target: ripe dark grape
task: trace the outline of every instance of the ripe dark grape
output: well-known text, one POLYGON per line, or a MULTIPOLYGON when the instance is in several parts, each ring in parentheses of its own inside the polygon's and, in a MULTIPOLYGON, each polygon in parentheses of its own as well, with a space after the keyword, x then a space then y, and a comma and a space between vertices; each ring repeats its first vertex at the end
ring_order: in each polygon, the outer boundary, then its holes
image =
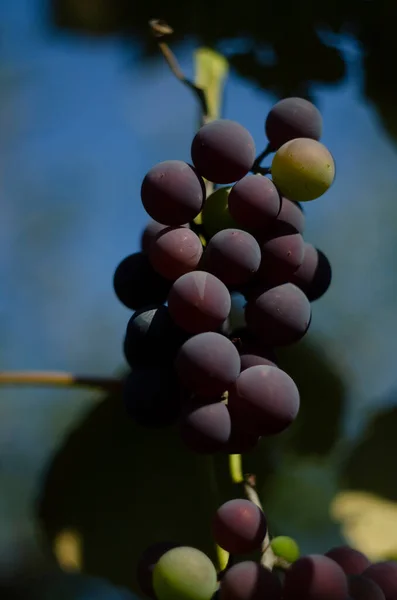
POLYGON ((156 307, 152 307, 138 311, 130 318, 127 327, 124 345, 124 350, 126 359, 130 366, 142 365, 153 366, 162 364, 173 361, 179 348, 186 339, 188 335, 175 324, 170 315, 167 307, 161 305, 156 307))
POLYGON ((174 281, 179 277, 186 273, 190 272, 197 268, 203 252, 203 246, 198 236, 192 230, 185 227, 181 227, 173 228, 169 227, 159 232, 151 244, 149 254, 149 259, 154 270, 167 279, 174 281))
POLYGON ((128 308, 134 310, 138 310, 152 304, 161 304, 166 301, 171 286, 171 282, 167 280, 154 271, 147 256, 142 253, 136 253, 128 256, 120 262, 115 271, 113 279, 114 290, 119 300, 128 308))
POLYGON ((152 241, 154 240, 159 232, 167 228, 167 226, 152 220, 146 225, 143 231, 141 237, 141 251, 146 254, 150 253, 149 252, 152 241))
POLYGON ((279 101, 272 108, 267 117, 265 124, 265 129, 267 137, 271 146, 272 150, 276 150, 285 143, 295 138, 311 138, 315 140, 320 140, 322 133, 322 117, 320 112, 315 105, 305 99, 296 97, 290 97, 279 101))
POLYGON ((233 186, 229 194, 228 201, 229 211, 233 218, 243 227, 249 230, 260 230, 269 226, 280 212, 281 204, 281 199, 278 190, 269 178, 258 175, 247 175, 233 186))
POLYGON ((277 217, 277 223, 282 223, 289 226, 294 229, 298 233, 303 234, 305 226, 305 216, 299 204, 299 203, 291 201, 286 198, 282 197, 281 200, 281 206, 280 211, 277 217))
POLYGON ((160 368, 141 367, 133 370, 127 377, 124 383, 123 396, 125 406, 128 414, 136 423, 145 427, 159 427, 171 425, 176 421, 180 414, 182 397, 182 391, 178 380, 172 369, 160 368))
POLYGON ((245 561, 234 565, 227 571, 221 582, 220 595, 220 600, 281 600, 282 594, 282 589, 280 581, 276 575, 272 572, 258 563, 251 561, 245 561))
POLYGON ((354 600, 385 600, 385 595, 380 587, 372 580, 360 575, 350 575, 348 579, 349 599, 354 600))
POLYGON ((205 249, 203 260, 203 264, 204 268, 217 277, 224 283, 229 286, 238 286, 247 282, 255 274, 259 267, 261 262, 261 251, 257 242, 253 236, 244 231, 236 229, 224 229, 213 236, 205 249))
POLYGON ((153 573, 153 569, 163 554, 164 554, 173 548, 181 546, 180 544, 165 541, 156 543, 147 548, 142 554, 138 563, 136 573, 139 586, 144 594, 154 600, 156 600, 155 592, 154 592, 152 579, 153 573))
POLYGON ((148 172, 143 181, 141 189, 141 197, 143 205, 148 214, 157 222, 172 226, 181 225, 194 219, 201 211, 205 198, 205 186, 202 179, 191 165, 179 160, 169 160, 157 164, 148 172))
POLYGON ((195 397, 181 419, 181 436, 187 447, 196 452, 201 453, 213 453, 223 450, 229 439, 231 431, 231 419, 226 405, 218 399, 211 401, 204 399, 200 400, 195 397))
POLYGON ((254 551, 259 549, 266 535, 267 529, 267 523, 263 512, 251 501, 244 499, 235 499, 227 502, 218 508, 213 520, 213 533, 216 543, 222 548, 228 552, 234 554, 242 554, 254 551))
POLYGON ((298 389, 290 376, 279 368, 266 365, 259 365, 244 370, 231 387, 229 391, 228 405, 233 419, 236 418, 239 422, 241 427, 247 431, 259 435, 272 435, 282 432, 292 423, 298 414, 300 401, 298 389))
POLYGON ((215 183, 224 184, 239 180, 249 172, 255 160, 255 145, 251 134, 241 125, 237 122, 225 119, 220 119, 211 122, 201 127, 194 137, 191 148, 191 154, 193 163, 200 175, 215 183))
POLYGON ((319 250, 310 244, 305 243, 303 261, 300 267, 291 276, 290 281, 302 290, 311 302, 316 300, 323 296, 330 286, 332 278, 332 271, 331 266, 326 256, 319 250))
POLYGON ((239 349, 241 364, 241 372, 253 366, 265 365, 277 367, 277 358, 273 349, 269 348, 263 347, 257 342, 243 341, 242 345, 239 349))
POLYGON ((309 555, 299 559, 289 567, 286 572, 283 595, 284 600, 347 600, 348 596, 348 591, 347 578, 340 566, 328 557, 321 555, 309 555))
POLYGON ((332 549, 325 553, 326 556, 337 562, 347 575, 359 575, 370 566, 371 562, 364 554, 348 546, 339 546, 332 549))
POLYGON ((189 333, 199 333, 218 329, 226 319, 230 311, 231 303, 230 293, 222 282, 212 274, 200 270, 185 274, 176 281, 171 288, 168 298, 168 305, 171 316, 178 325, 189 333))
POLYGON ((194 336, 185 342, 179 350, 176 360, 176 370, 183 384, 195 394, 209 397, 221 394, 229 388, 237 378, 240 371, 240 357, 232 342, 220 334, 213 332, 206 332, 194 336))
POLYGON ((374 581, 382 590, 385 596, 386 600, 397 600, 397 561, 384 561, 372 565, 363 572, 363 576, 374 581))
POLYGON ((291 283, 287 283, 269 289, 254 299, 250 299, 247 303, 245 312, 248 328, 265 344, 269 346, 281 346, 291 344, 301 339, 309 327, 311 316, 311 309, 309 301, 301 290, 291 283))
POLYGON ((289 225, 277 221, 275 225, 267 235, 262 238, 261 250, 262 254, 261 266, 258 273, 258 277, 272 284, 287 282, 296 270, 302 265, 304 257, 304 241, 302 235, 298 233, 289 225))

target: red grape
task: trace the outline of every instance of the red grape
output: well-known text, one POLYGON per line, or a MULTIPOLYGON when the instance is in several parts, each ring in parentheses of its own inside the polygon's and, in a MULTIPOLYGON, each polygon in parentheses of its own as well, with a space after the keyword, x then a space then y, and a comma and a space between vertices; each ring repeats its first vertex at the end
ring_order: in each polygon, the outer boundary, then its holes
POLYGON ((373 581, 361 575, 352 575, 348 577, 349 598, 352 600, 385 600, 385 595, 380 587, 373 581))
POLYGON ((141 197, 143 205, 148 214, 155 220, 166 225, 181 225, 194 219, 202 209, 205 198, 205 186, 203 181, 192 166, 182 161, 174 160, 169 160, 157 164, 148 172, 143 181, 141 189, 141 197))
POLYGON ((372 580, 381 588, 385 596, 386 600, 397 600, 397 562, 393 561, 384 561, 372 565, 363 572, 363 576, 372 580))
POLYGON ((295 138, 311 138, 317 140, 321 139, 322 131, 322 117, 320 112, 315 105, 303 98, 294 97, 290 97, 279 101, 273 107, 268 114, 265 125, 266 134, 272 149, 276 150, 285 143, 295 138))
POLYGON ((225 503, 218 508, 213 520, 213 533, 216 543, 222 548, 228 552, 234 554, 242 554, 254 551, 260 549, 267 532, 267 524, 266 519, 262 511, 251 501, 244 499, 234 499, 225 503))
POLYGON ((279 213, 281 208, 281 199, 278 190, 269 178, 258 175, 248 175, 236 183, 232 188, 229 194, 228 199, 229 212, 236 221, 243 227, 249 230, 260 230, 266 228, 272 223, 279 213))
POLYGON ((229 292, 224 284, 212 274, 201 271, 195 271, 181 276, 172 286, 168 298, 168 305, 171 316, 180 327, 190 333, 200 333, 218 329, 226 319, 230 311, 231 301, 229 292))
POLYGON ((241 372, 251 367, 261 365, 277 366, 277 358, 273 349, 263 347, 257 342, 243 341, 242 345, 239 349, 241 364, 241 372))
POLYGON ((237 122, 225 119, 220 119, 211 122, 201 127, 194 137, 191 148, 191 154, 193 163, 200 175, 215 183, 224 184, 239 180, 249 172, 255 160, 255 145, 251 134, 241 125, 237 122))
POLYGON ((296 232, 292 226, 281 222, 276 221, 275 225, 267 235, 262 238, 261 243, 262 258, 260 268, 258 272, 258 278, 272 284, 286 283, 296 270, 302 265, 304 257, 304 241, 302 235, 296 232))
POLYGON ((162 304, 166 299, 171 286, 171 282, 167 280, 154 271, 147 256, 142 253, 136 253, 126 257, 120 262, 115 271, 113 279, 114 290, 119 300, 129 309, 136 310, 143 308, 151 304, 162 304))
POLYGON ((233 419, 238 418, 240 426, 248 432, 260 435, 272 435, 282 432, 292 423, 298 414, 300 401, 299 392, 294 382, 288 374, 276 367, 265 365, 259 365, 244 370, 231 387, 229 391, 228 405, 233 419))
POLYGON ((159 232, 167 228, 167 226, 158 222, 151 220, 146 226, 143 231, 141 237, 141 251, 148 255, 153 239, 154 240, 159 232))
POLYGON ((330 285, 332 277, 332 272, 330 264, 326 256, 319 250, 310 244, 305 243, 303 261, 301 265, 291 276, 290 281, 302 290, 311 302, 323 296, 328 289, 330 285))
POLYGON ((291 201, 286 198, 282 197, 281 200, 281 206, 280 211, 277 217, 277 223, 282 223, 291 227, 294 231, 298 233, 303 234, 305 225, 305 217, 301 207, 300 207, 299 203, 291 201))
POLYGON ((213 332, 206 332, 194 336, 188 340, 181 346, 176 359, 176 369, 182 383, 190 390, 196 394, 208 397, 221 394, 229 388, 237 378, 240 371, 240 360, 238 352, 230 340, 220 334, 213 332))
POLYGON ((253 561, 245 561, 234 565, 228 570, 221 581, 220 596, 220 600, 281 600, 282 594, 282 588, 281 583, 277 576, 269 570, 260 564, 253 561))
POLYGON ((347 575, 359 575, 371 565, 371 561, 362 553, 349 546, 339 546, 332 549, 325 553, 326 556, 337 562, 347 575))
POLYGON ((347 578, 340 566, 328 557, 321 555, 309 555, 301 558, 292 564, 286 572, 283 600, 347 600, 348 596, 348 589, 347 578))
POLYGON ((181 436, 187 447, 196 452, 201 453, 212 453, 223 450, 229 439, 231 431, 231 419, 226 405, 222 402, 216 399, 212 402, 202 398, 201 402, 195 397, 190 405, 184 412, 181 422, 181 436))
POLYGON ((159 232, 151 244, 149 255, 149 259, 155 271, 164 277, 174 281, 180 276, 197 268, 203 252, 203 246, 198 236, 192 230, 185 227, 174 228, 168 227, 159 232))

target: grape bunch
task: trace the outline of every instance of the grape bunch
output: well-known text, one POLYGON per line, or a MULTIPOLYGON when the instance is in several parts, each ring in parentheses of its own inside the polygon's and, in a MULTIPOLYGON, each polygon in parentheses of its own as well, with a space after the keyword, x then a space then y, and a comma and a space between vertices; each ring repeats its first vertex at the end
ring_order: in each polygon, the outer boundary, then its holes
POLYGON ((144 177, 141 188, 142 204, 151 218, 142 235, 141 251, 127 257, 118 265, 114 277, 114 288, 119 300, 134 312, 128 323, 124 340, 124 353, 131 370, 125 381, 124 396, 127 412, 139 425, 156 427, 178 423, 182 440, 191 451, 202 453, 240 453, 254 448, 262 437, 280 434, 296 419, 299 408, 299 392, 293 380, 277 366, 276 348, 299 341, 308 330, 311 319, 311 302, 325 294, 331 280, 331 267, 325 255, 303 239, 305 217, 298 201, 309 201, 322 195, 332 183, 335 172, 332 156, 320 142, 322 119, 316 107, 305 99, 289 98, 276 104, 268 115, 265 128, 273 158, 270 173, 265 174, 255 158, 255 146, 251 134, 238 123, 224 118, 209 122, 199 129, 191 144, 192 165, 180 160, 169 160, 155 165, 144 177), (235 327, 230 317, 233 293, 242 294, 246 301, 242 326, 235 327))

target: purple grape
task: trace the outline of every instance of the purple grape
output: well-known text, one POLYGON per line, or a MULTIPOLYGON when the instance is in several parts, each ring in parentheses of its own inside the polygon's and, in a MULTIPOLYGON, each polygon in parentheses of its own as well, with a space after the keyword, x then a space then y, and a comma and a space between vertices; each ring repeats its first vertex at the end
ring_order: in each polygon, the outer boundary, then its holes
POLYGON ((166 301, 171 286, 171 282, 165 279, 154 271, 147 256, 142 253, 136 253, 126 257, 120 262, 115 271, 113 279, 114 290, 120 302, 124 304, 127 308, 134 310, 138 310, 152 304, 161 304, 166 301))
POLYGON ((337 562, 347 575, 357 575, 361 574, 371 565, 371 561, 362 553, 347 545, 333 548, 324 554, 336 562, 337 562))
POLYGON ((213 236, 208 243, 203 256, 203 264, 205 269, 220 279, 225 285, 232 286, 238 286, 247 282, 257 271, 261 263, 261 251, 257 242, 254 237, 245 231, 234 229, 224 229, 213 236))
POLYGON ((167 279, 174 281, 179 277, 186 273, 190 272, 197 268, 203 252, 203 246, 198 236, 192 230, 185 227, 180 227, 174 228, 169 227, 159 232, 151 244, 149 255, 150 262, 155 271, 167 279))
POLYGON ((191 148, 191 154, 194 165, 201 176, 214 183, 225 184, 239 180, 249 172, 255 160, 255 145, 251 134, 241 125, 237 122, 225 119, 220 119, 211 122, 201 127, 194 137, 191 148))
POLYGON ((310 244, 305 243, 303 261, 301 265, 291 276, 290 281, 302 290, 311 302, 316 300, 323 296, 330 286, 332 278, 332 272, 330 264, 326 256, 319 250, 310 244))
POLYGON ((127 413, 134 422, 145 427, 161 427, 170 425, 176 422, 180 414, 182 397, 183 393, 178 380, 173 370, 165 368, 141 368, 133 370, 125 379, 123 391, 123 398, 127 413))
POLYGON ((383 561, 370 566, 363 572, 363 576, 375 582, 383 591, 386 600, 397 600, 397 561, 383 561))
POLYGON ((281 207, 281 199, 278 190, 269 178, 258 175, 247 175, 233 186, 228 197, 228 205, 231 216, 243 227, 249 230, 263 230, 269 226, 279 214, 281 207))
POLYGON ((166 541, 156 543, 147 548, 142 554, 138 563, 136 573, 138 584, 143 593, 154 600, 156 600, 156 596, 153 588, 152 577, 154 568, 161 556, 173 548, 180 547, 180 544, 166 541))
POLYGON ((265 131, 271 147, 273 151, 276 150, 285 143, 296 138, 310 138, 316 140, 320 140, 322 133, 322 117, 320 112, 315 105, 305 99, 296 97, 290 97, 279 101, 273 106, 268 115, 265 124, 265 131))
POLYGON ((148 254, 153 240, 156 238, 157 234, 167 228, 167 226, 158 222, 151 220, 146 226, 143 231, 141 237, 141 252, 148 254))
POLYGON ((157 222, 173 226, 182 225, 194 219, 201 212, 205 198, 205 186, 202 179, 191 165, 179 160, 169 160, 157 164, 148 172, 143 181, 141 189, 141 197, 143 205, 148 214, 157 222))
POLYGON ((248 327, 263 343, 269 346, 281 346, 291 344, 301 339, 309 327, 311 316, 311 307, 309 301, 301 290, 291 283, 287 283, 266 290, 256 298, 251 299, 247 302, 245 314, 248 327))
POLYGON ((224 284, 212 274, 202 271, 195 271, 182 276, 172 285, 168 298, 168 305, 170 313, 176 324, 189 333, 200 333, 218 329, 229 315, 231 304, 230 293, 224 284))
POLYGON ((209 397, 221 394, 229 388, 237 378, 240 371, 240 357, 232 342, 220 334, 213 332, 206 332, 194 336, 185 342, 180 349, 177 356, 175 365, 179 378, 186 388, 198 395, 209 397))
POLYGON ((385 595, 380 587, 372 580, 360 575, 352 575, 348 576, 348 580, 349 598, 352 600, 385 600, 385 595))
POLYGON ((243 341, 241 346, 239 349, 241 364, 241 372, 253 366, 265 365, 277 367, 277 358, 273 349, 261 347, 261 345, 257 342, 243 341))
POLYGON ((269 234, 263 237, 261 246, 262 258, 260 268, 258 272, 258 278, 275 285, 287 282, 294 272, 302 265, 304 257, 304 241, 302 235, 294 230, 290 225, 276 221, 275 225, 269 234))
POLYGON ((289 226, 294 229, 295 232, 302 234, 304 233, 305 221, 305 217, 301 207, 299 203, 290 200, 286 198, 282 197, 281 200, 281 206, 280 211, 277 217, 277 223, 281 223, 289 226))
POLYGON ((276 367, 265 365, 259 365, 247 369, 242 372, 229 390, 228 404, 233 420, 236 419, 240 424, 241 428, 250 433, 263 436, 277 434, 285 430, 295 419, 298 413, 300 401, 299 392, 293 380, 287 373, 276 367))
POLYGON ((281 600, 282 596, 282 589, 281 582, 275 574, 260 564, 253 561, 245 561, 234 565, 228 570, 221 581, 220 596, 220 600, 281 600))
POLYGON ((211 401, 207 399, 202 399, 194 398, 184 413, 181 422, 181 435, 182 439, 189 449, 199 453, 213 453, 223 450, 229 439, 231 431, 231 419, 226 405, 218 399, 211 401))
POLYGON ((170 315, 167 307, 161 305, 157 307, 152 307, 135 312, 128 322, 124 344, 124 351, 126 359, 131 367, 139 365, 155 366, 156 365, 160 366, 165 363, 173 361, 179 348, 187 338, 187 334, 175 324, 170 315))
POLYGON ((266 519, 262 511, 251 501, 244 499, 235 499, 227 502, 218 508, 213 520, 213 535, 216 542, 219 546, 228 552, 234 554, 242 554, 254 551, 260 549, 267 532, 267 524, 266 519))
POLYGON ((347 578, 340 566, 328 557, 321 555, 310 555, 300 558, 290 566, 286 572, 283 595, 283 600, 347 600, 348 596, 348 589, 347 578))

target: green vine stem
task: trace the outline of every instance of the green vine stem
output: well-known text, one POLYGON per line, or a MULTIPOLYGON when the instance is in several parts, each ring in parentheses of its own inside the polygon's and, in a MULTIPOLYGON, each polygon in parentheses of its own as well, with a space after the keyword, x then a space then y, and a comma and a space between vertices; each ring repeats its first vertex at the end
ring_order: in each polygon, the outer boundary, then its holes
POLYGON ((48 371, 4 371, 0 373, 0 385, 7 386, 16 386, 59 387, 78 387, 96 389, 113 392, 119 392, 122 388, 122 380, 114 377, 107 377, 83 375, 78 375, 66 372, 48 371))

